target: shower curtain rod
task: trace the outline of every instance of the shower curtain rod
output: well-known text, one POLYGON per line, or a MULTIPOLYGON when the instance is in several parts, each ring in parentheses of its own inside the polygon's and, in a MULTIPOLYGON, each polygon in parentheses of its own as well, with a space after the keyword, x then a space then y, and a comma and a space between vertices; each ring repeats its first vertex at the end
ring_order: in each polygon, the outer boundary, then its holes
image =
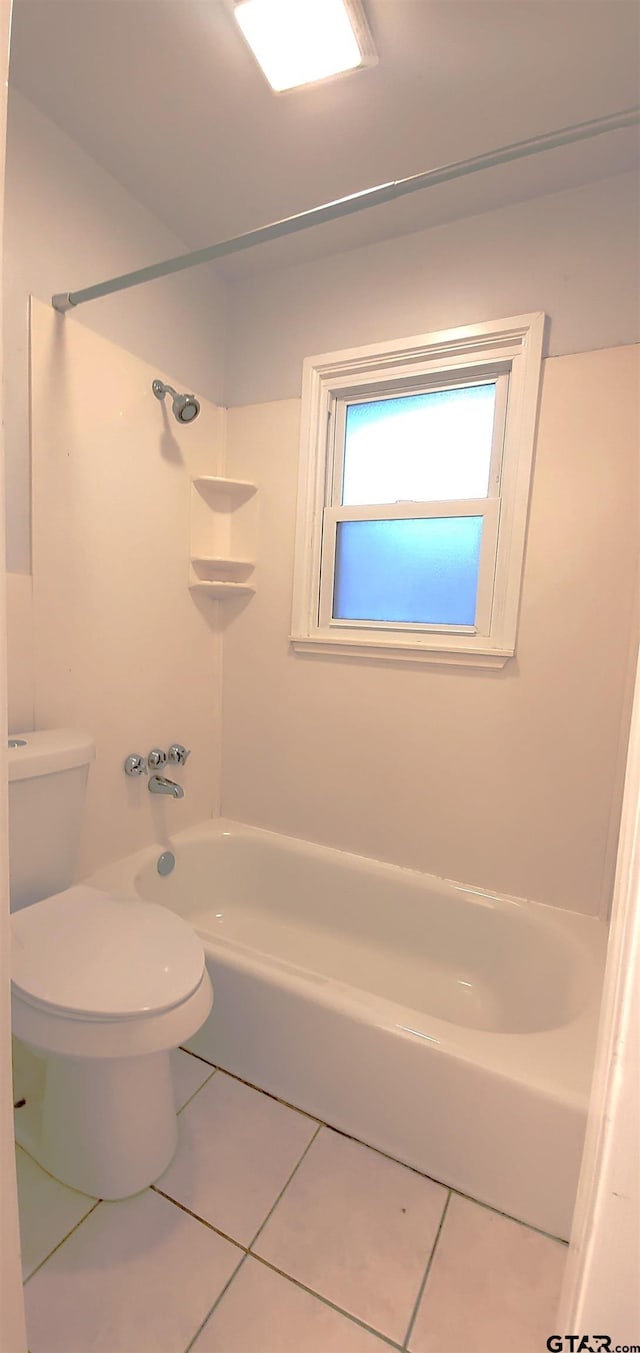
POLYGON ((640 123, 640 105, 599 118, 565 127, 556 131, 501 147, 495 150, 406 178, 367 189, 229 239, 116 277, 101 283, 72 292, 55 294, 52 298, 52 307, 62 314, 79 305, 106 295, 115 293, 276 239, 392 201, 400 197, 493 167, 640 123))

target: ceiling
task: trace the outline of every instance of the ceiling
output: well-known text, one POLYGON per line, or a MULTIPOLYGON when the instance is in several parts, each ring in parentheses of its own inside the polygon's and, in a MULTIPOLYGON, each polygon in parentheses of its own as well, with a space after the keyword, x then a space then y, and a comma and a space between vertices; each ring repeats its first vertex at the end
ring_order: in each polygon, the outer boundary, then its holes
MULTIPOLYGON (((16 87, 191 247, 199 247, 384 181, 398 178, 639 103, 639 8, 634 0, 364 0, 379 55, 379 65, 305 90, 273 95, 245 45, 225 0, 15 0, 9 86, 16 87)), ((226 271, 248 270, 357 245, 623 171, 637 163, 638 137, 627 130, 477 175, 255 251, 225 264, 226 271)))

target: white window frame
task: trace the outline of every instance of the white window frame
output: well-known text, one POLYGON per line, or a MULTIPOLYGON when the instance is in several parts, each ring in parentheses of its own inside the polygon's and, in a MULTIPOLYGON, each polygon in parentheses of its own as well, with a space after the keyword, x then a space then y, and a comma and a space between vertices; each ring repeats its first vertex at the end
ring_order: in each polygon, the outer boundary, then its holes
POLYGON ((541 372, 545 315, 536 313, 473 326, 310 357, 304 362, 300 465, 291 644, 298 652, 501 668, 515 652, 541 372), (495 429, 487 498, 449 502, 340 506, 345 404, 484 382, 497 381, 495 429), (485 516, 476 619, 474 627, 409 625, 331 618, 336 527, 337 521, 468 514, 485 516))

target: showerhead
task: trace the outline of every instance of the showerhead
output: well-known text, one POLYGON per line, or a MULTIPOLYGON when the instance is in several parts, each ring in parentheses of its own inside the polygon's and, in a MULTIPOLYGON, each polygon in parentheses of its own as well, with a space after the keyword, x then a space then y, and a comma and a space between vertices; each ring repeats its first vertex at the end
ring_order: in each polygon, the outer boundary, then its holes
POLYGON ((169 385, 156 378, 152 383, 152 390, 157 399, 163 400, 168 392, 172 397, 172 409, 175 419, 182 423, 189 423, 196 419, 200 411, 200 403, 193 394, 179 394, 169 385))

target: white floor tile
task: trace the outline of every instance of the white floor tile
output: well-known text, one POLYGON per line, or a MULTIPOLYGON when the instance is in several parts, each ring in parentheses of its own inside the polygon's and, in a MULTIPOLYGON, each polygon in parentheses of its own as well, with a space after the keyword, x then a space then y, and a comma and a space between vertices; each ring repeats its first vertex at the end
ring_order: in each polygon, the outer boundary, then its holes
POLYGON ((196 1092, 200 1088, 215 1074, 215 1069, 197 1058, 179 1048, 172 1051, 170 1055, 176 1110, 180 1110, 196 1092))
POLYGON ((25 1286, 28 1341, 30 1353, 182 1353, 242 1258, 242 1252, 183 1211, 149 1190, 123 1202, 101 1203, 25 1286))
POLYGON ((448 1194, 443 1187, 361 1145, 323 1127, 256 1243, 255 1250, 276 1266, 389 1337, 400 1341, 404 1337, 448 1194))
POLYGON ((167 1171, 157 1182, 157 1187, 180 1202, 242 1244, 249 1244, 318 1127, 315 1122, 218 1071, 179 1115, 179 1149, 167 1171))
POLYGON ((96 1200, 68 1187, 49 1175, 19 1147, 16 1148, 16 1160, 23 1276, 25 1280, 60 1242, 94 1206, 96 1200))
POLYGON ((565 1246, 456 1194, 452 1196, 409 1345, 413 1353, 500 1353, 538 1353, 555 1327, 555 1318, 566 1257, 565 1246))
POLYGON ((195 1342, 191 1353, 384 1353, 389 1345, 255 1260, 248 1258, 195 1342))

